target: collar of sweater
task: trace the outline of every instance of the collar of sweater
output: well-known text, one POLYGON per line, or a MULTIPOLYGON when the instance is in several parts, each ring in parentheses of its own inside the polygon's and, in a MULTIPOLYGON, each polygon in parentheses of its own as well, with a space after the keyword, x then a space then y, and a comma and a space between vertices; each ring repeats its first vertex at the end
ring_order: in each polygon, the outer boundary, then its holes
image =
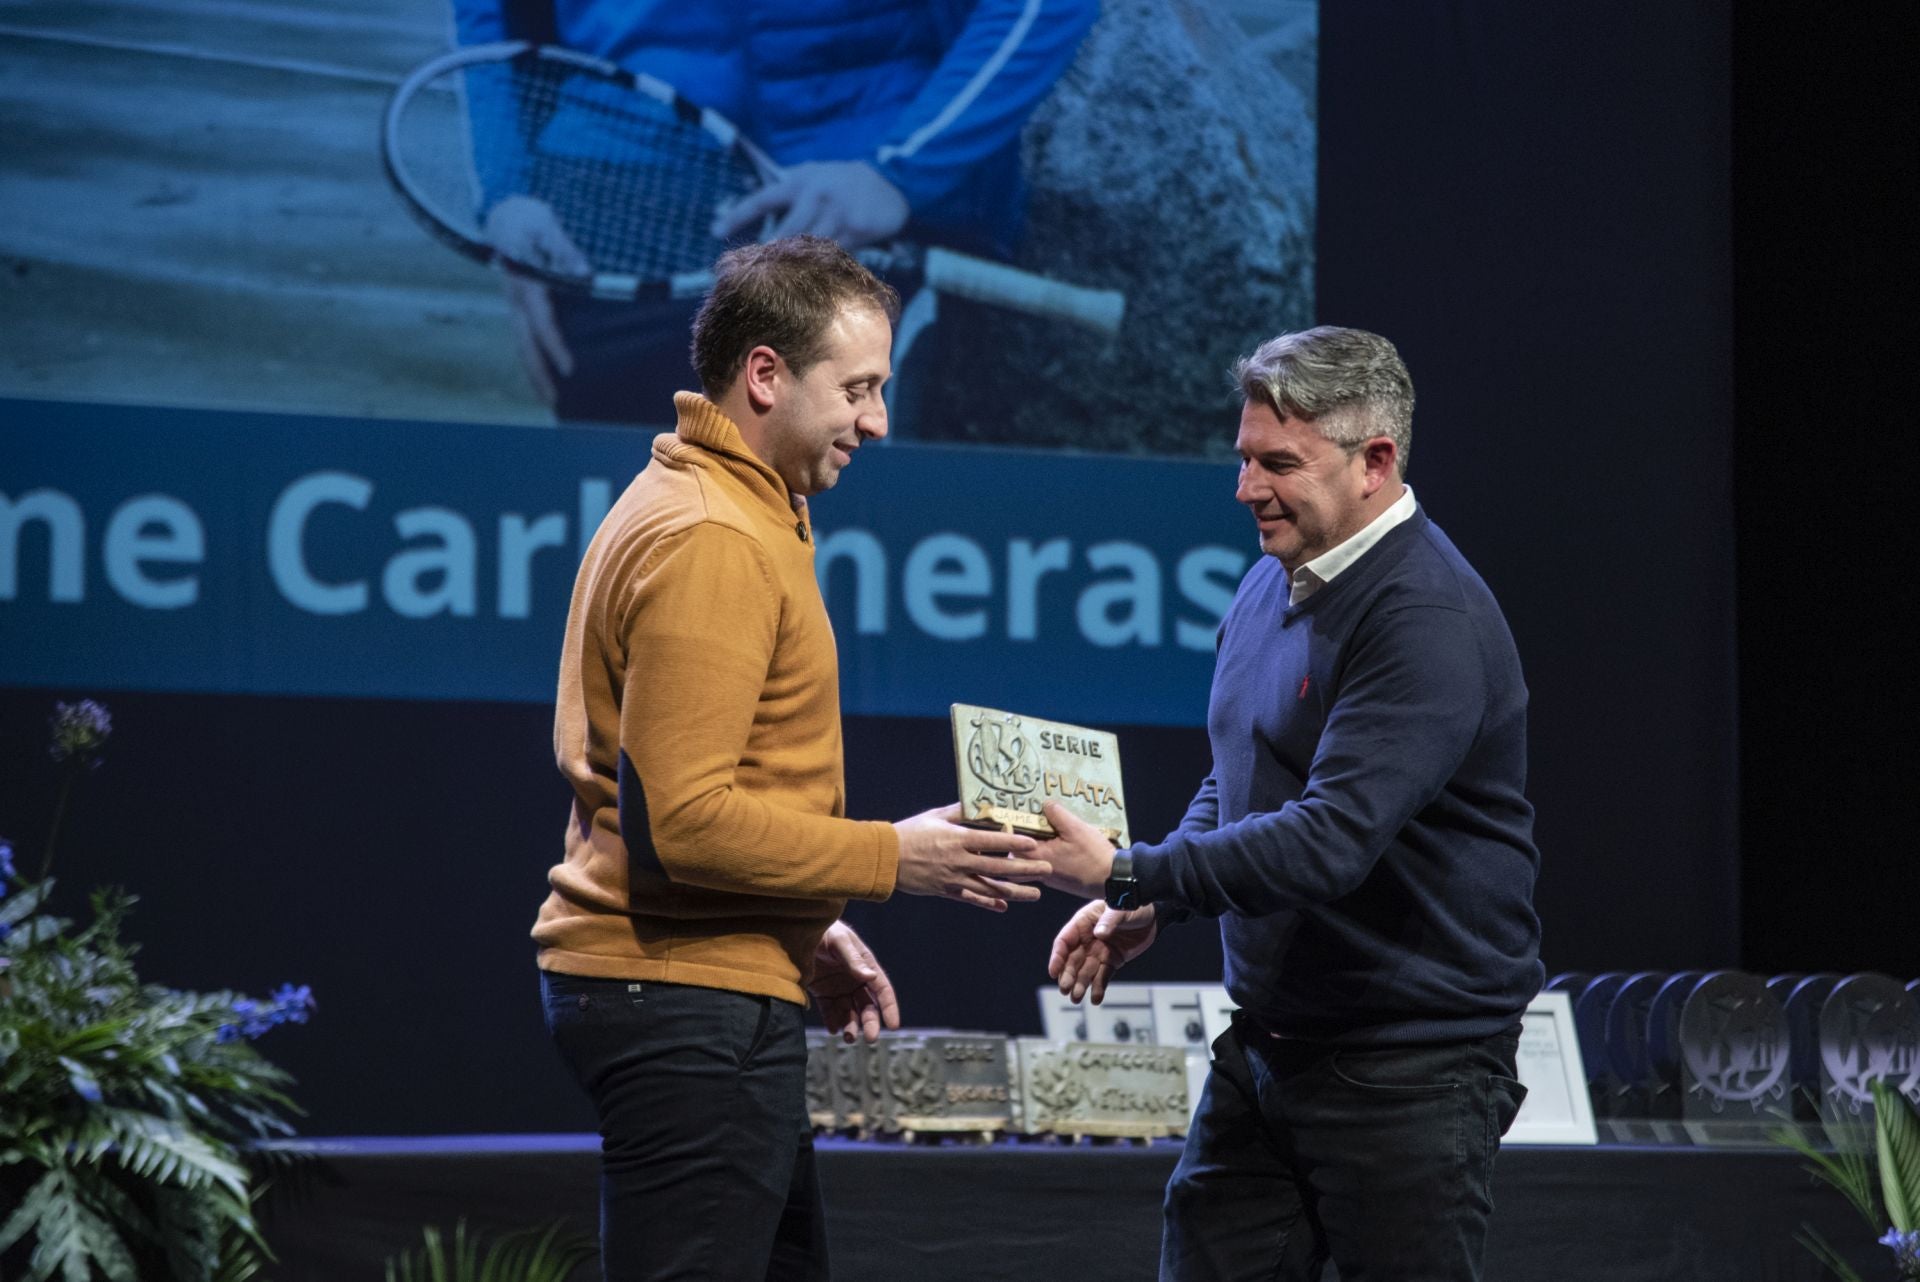
POLYGON ((767 501, 777 515, 798 515, 804 523, 809 520, 805 498, 790 494, 782 477, 750 450, 735 422, 704 395, 688 391, 676 392, 674 402, 678 417, 675 433, 656 438, 654 451, 670 461, 687 462, 694 455, 688 446, 718 458, 721 465, 767 501))
MULTIPOLYGON (((1341 590, 1360 591, 1353 584, 1371 582, 1398 560, 1428 522, 1425 512, 1416 505, 1412 513, 1387 530, 1334 580, 1299 601, 1290 600, 1283 610, 1283 619, 1288 623, 1314 610, 1329 598, 1341 594, 1341 590)), ((1283 568, 1281 574, 1283 581, 1290 580, 1283 568)))

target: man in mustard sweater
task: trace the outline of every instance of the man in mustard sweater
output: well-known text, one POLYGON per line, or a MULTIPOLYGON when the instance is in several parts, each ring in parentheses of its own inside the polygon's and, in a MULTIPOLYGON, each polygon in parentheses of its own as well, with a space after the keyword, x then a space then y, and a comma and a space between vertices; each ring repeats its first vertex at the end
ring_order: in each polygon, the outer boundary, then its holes
POLYGON ((693 359, 706 395, 677 394, 678 428, 655 439, 650 463, 609 512, 583 558, 573 595, 556 699, 555 755, 575 794, 563 852, 534 930, 547 1020, 563 1059, 595 1102, 603 1138, 602 1255, 607 1282, 655 1278, 741 1280, 827 1277, 823 1222, 804 1101, 803 1009, 812 995, 830 1027, 850 1039, 899 1025, 889 980, 840 915, 847 899, 883 900, 895 891, 943 896, 993 910, 1036 898, 1050 865, 1030 859, 1032 840, 957 826, 957 806, 895 823, 846 819, 836 650, 813 570, 814 546, 805 498, 832 486, 862 444, 883 437, 895 293, 830 240, 796 237, 729 252, 694 326, 693 359))

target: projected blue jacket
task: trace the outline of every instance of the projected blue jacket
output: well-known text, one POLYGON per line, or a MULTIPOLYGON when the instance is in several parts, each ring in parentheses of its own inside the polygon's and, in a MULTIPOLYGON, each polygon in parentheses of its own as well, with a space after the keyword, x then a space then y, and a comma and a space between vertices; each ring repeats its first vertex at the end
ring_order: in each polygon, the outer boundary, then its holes
POLYGON ((793 0, 776 3, 683 4, 668 0, 454 0, 456 30, 462 45, 514 38, 560 44, 666 80, 690 99, 729 117, 778 162, 866 159, 902 191, 912 212, 912 234, 946 244, 1007 255, 1022 226, 1024 188, 1019 161, 1019 134, 1025 122, 1067 67, 1098 12, 1097 0, 793 0))
POLYGON ((1178 829, 1158 845, 1134 848, 1142 896, 1221 919, 1228 987, 1235 1001, 1270 1028, 1295 1036, 1375 1043, 1447 1040, 1489 1035, 1514 1026, 1543 981, 1532 892, 1539 865, 1525 785, 1527 693, 1511 634, 1488 587, 1441 531, 1417 511, 1338 577, 1294 608, 1284 567, 1268 556, 1248 573, 1223 623, 1208 719, 1214 766, 1178 829))

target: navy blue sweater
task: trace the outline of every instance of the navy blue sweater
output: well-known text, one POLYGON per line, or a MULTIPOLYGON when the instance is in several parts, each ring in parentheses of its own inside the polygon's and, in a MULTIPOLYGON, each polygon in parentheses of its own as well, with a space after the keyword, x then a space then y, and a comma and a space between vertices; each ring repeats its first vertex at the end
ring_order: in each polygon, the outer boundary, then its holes
POLYGON ((1142 897, 1222 920, 1228 991, 1263 1025, 1289 1035, 1350 1042, 1395 1043, 1478 1037, 1512 1027, 1543 981, 1532 892, 1539 866, 1525 795, 1527 694, 1512 636, 1488 587, 1438 528, 1418 510, 1331 582, 1294 608, 1284 567, 1265 557, 1245 577, 1222 625, 1208 720, 1214 767, 1177 830, 1158 845, 1133 848, 1142 897))

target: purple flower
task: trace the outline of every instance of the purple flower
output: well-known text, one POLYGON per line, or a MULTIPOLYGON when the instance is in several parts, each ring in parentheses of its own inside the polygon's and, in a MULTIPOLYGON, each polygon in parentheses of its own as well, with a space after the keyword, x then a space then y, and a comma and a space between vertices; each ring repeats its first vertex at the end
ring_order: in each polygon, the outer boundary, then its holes
POLYGON ((309 986, 282 984, 267 1004, 244 998, 235 999, 231 1009, 236 1020, 219 1026, 216 1032, 216 1040, 225 1043, 241 1038, 256 1039, 272 1028, 283 1023, 306 1023, 308 1015, 315 1005, 309 986))
POLYGON ((52 733, 51 756, 56 762, 71 759, 80 765, 93 766, 98 764, 100 751, 111 732, 111 717, 103 705, 89 699, 75 704, 57 702, 50 723, 52 733))
POLYGON ((273 994, 272 1001, 277 1023, 282 1021, 306 1024, 308 1014, 315 1006, 310 987, 306 985, 295 986, 284 982, 273 994))
POLYGON ((1901 1231, 1891 1228, 1879 1240, 1880 1244, 1887 1246, 1894 1252, 1896 1265, 1902 1278, 1920 1278, 1920 1230, 1901 1231))
POLYGON ((5 894, 5 883, 17 876, 14 860, 14 850, 11 842, 4 838, 0 838, 0 895, 5 894))

